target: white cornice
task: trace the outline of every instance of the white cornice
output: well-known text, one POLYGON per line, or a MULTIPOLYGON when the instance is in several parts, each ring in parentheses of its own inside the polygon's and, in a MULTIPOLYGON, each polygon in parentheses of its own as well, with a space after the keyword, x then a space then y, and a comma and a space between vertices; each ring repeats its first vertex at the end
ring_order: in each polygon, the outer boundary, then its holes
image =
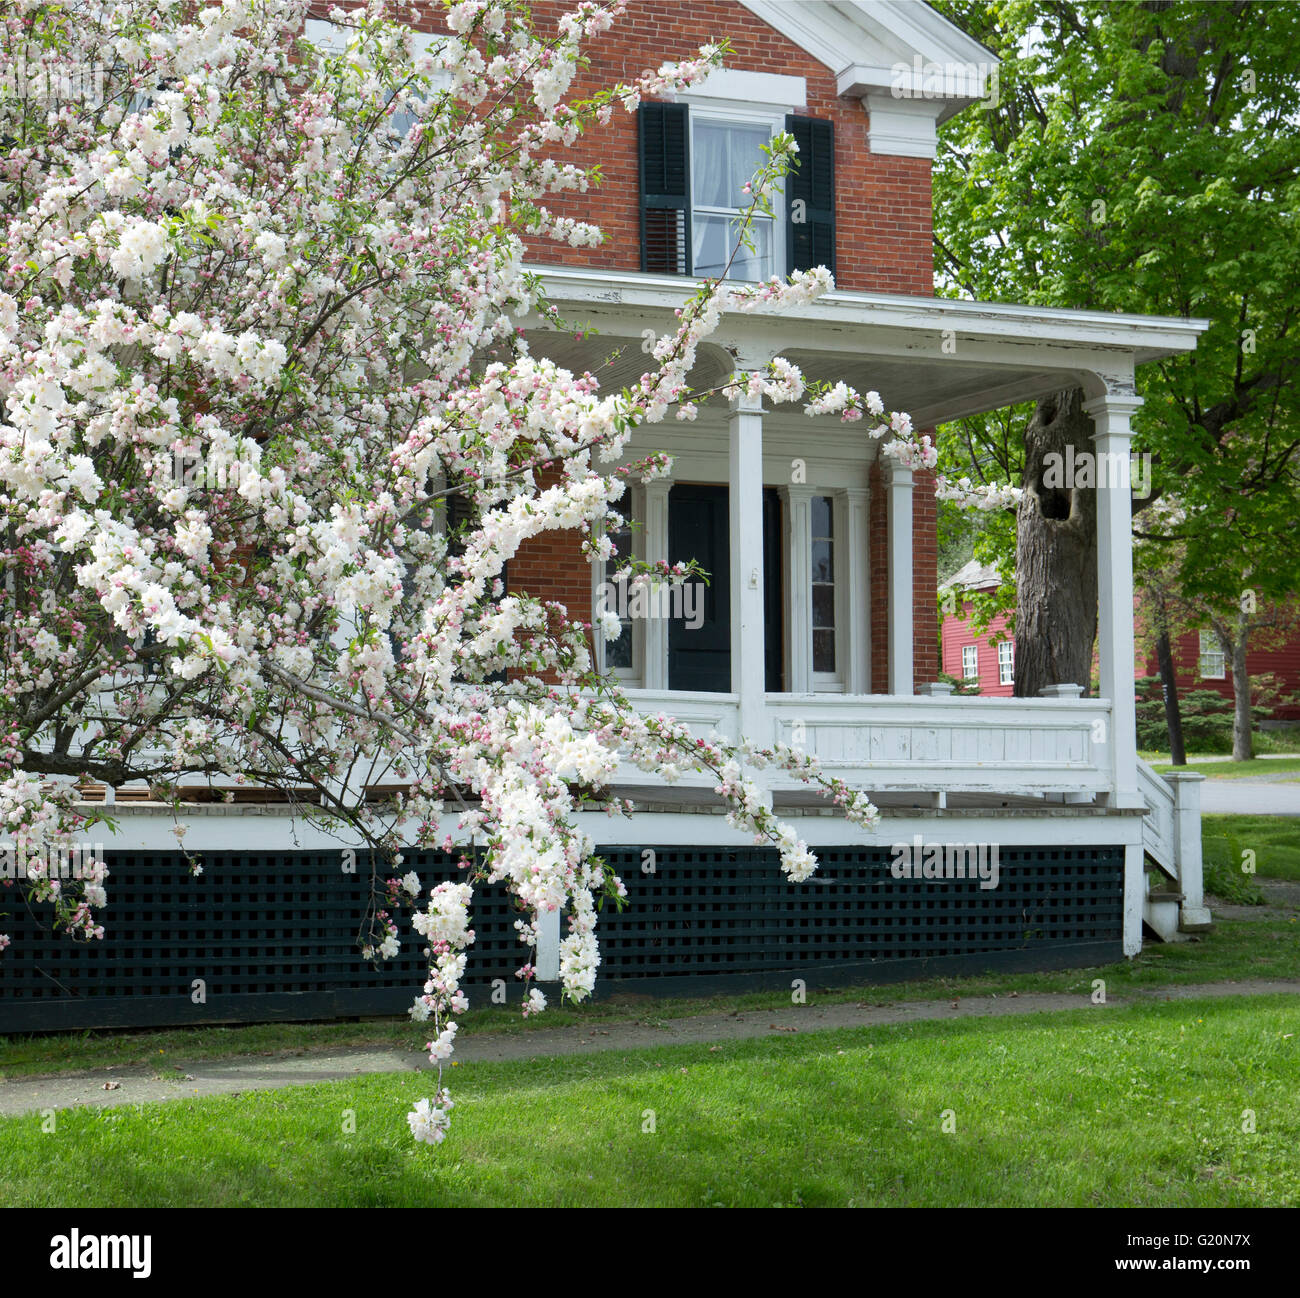
POLYGON ((989 78, 996 77, 997 57, 920 0, 740 0, 747 9, 826 66, 836 77, 839 95, 859 98, 887 93, 898 99, 923 101, 931 106, 930 116, 938 123, 986 95, 989 78))
MULTIPOLYGON (((930 333, 949 331, 964 339, 1030 339, 1042 344, 1125 351, 1138 363, 1194 350, 1199 336, 1210 327, 1207 319, 1166 317, 966 300, 857 292, 837 291, 825 294, 810 303, 780 312, 727 313, 729 323, 744 320, 822 325, 834 332, 857 325, 930 333)), ((635 273, 606 273, 565 268, 537 267, 550 301, 671 312, 696 288, 696 280, 635 273)))

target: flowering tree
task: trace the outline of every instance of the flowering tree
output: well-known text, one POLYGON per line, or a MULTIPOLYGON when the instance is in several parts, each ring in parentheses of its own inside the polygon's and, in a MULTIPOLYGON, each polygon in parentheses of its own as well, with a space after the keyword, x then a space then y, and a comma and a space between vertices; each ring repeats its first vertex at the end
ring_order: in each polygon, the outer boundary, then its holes
MULTIPOLYGON (((746 769, 775 761, 826 788, 859 825, 876 816, 867 797, 821 775, 805 753, 700 740, 666 716, 642 717, 592 666, 589 627, 502 581, 503 567, 526 541, 555 529, 576 529, 591 557, 609 557, 612 510, 630 473, 663 473, 661 457, 611 473, 635 427, 694 410, 686 374, 723 311, 774 310, 829 288, 825 270, 751 287, 702 284, 638 384, 616 393, 531 355, 516 322, 547 307, 524 261, 528 237, 592 245, 600 232, 548 209, 547 198, 590 182, 555 150, 650 95, 691 84, 720 62, 720 49, 579 101, 571 93, 583 43, 607 30, 620 6, 583 3, 544 36, 514 0, 469 0, 449 6, 446 37, 418 53, 410 30, 377 5, 331 15, 347 34, 346 52, 321 51, 302 38, 305 0, 13 2, 4 13, 0 180, 0 564, 5 646, 0 658, 0 821, 29 857, 25 887, 75 939, 100 937, 106 870, 69 882, 43 871, 44 852, 87 826, 78 782, 146 780, 175 799, 183 772, 313 792, 316 813, 362 836, 393 864, 405 844, 465 851, 467 879, 422 892, 416 875, 375 882, 365 954, 381 959, 397 952, 396 902, 420 900, 412 924, 428 944, 431 972, 411 1015, 433 1021, 432 1059, 451 1053, 476 883, 503 883, 521 903, 520 938, 531 948, 542 913, 563 910, 562 986, 576 1000, 591 992, 598 962, 595 899, 622 890, 575 822, 580 792, 606 789, 621 759, 658 772, 710 772, 735 825, 776 846, 791 881, 809 877, 814 856, 769 810, 746 769), (362 786, 386 777, 406 789, 394 807, 366 803, 362 786), (471 522, 448 526, 447 501, 465 497, 471 522)), ((883 415, 879 399, 838 388, 807 394, 798 371, 781 361, 744 381, 773 400, 810 399, 809 412, 883 415)), ((870 425, 900 455, 933 465, 933 449, 900 414, 870 425)), ((418 1139, 441 1140, 451 1102, 444 1089, 409 1116, 418 1139)), ((754 183, 754 206, 765 205, 794 153, 784 136, 754 183)), ((628 572, 637 581, 682 579, 675 573, 628 572)), ((545 1006, 530 986, 525 1013, 545 1006)))

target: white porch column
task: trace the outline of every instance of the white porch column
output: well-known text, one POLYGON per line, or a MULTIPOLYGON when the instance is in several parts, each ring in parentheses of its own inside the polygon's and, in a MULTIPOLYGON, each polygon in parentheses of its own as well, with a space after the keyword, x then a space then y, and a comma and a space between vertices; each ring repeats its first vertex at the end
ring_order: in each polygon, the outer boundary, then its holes
MULTIPOLYGON (((739 695, 739 727, 742 737, 766 745, 773 738, 765 731, 764 594, 762 493, 762 400, 742 393, 732 398, 729 425, 729 521, 731 601, 731 689, 739 695)), ((747 376, 742 373, 737 376, 742 383, 747 376)))
POLYGON ((890 695, 910 695, 914 693, 913 638, 913 509, 912 504, 913 472, 890 457, 883 466, 887 481, 888 535, 888 688, 890 695))
POLYGON ((786 687, 789 693, 812 693, 811 513, 812 486, 792 485, 779 488, 784 503, 786 560, 789 592, 788 601, 789 671, 786 687))
MULTIPOLYGON (((644 485, 644 558, 649 563, 668 562, 668 520, 669 494, 672 484, 669 479, 656 479, 644 485)), ((645 619, 643 649, 643 685, 648 690, 666 690, 668 686, 668 643, 669 621, 666 617, 652 617, 645 619)))
POLYGON ((1131 509, 1131 417, 1143 401, 1132 394, 1107 394, 1085 402, 1082 408, 1092 417, 1096 429, 1093 438, 1096 456, 1099 628, 1098 632, 1100 693, 1111 701, 1113 783, 1110 806, 1139 807, 1144 805, 1137 783, 1131 509))
POLYGON ((870 693, 870 615, 869 492, 866 488, 848 487, 835 491, 837 509, 843 522, 842 541, 847 559, 844 567, 846 586, 842 600, 843 614, 846 620, 848 661, 845 665, 845 689, 853 695, 870 693))

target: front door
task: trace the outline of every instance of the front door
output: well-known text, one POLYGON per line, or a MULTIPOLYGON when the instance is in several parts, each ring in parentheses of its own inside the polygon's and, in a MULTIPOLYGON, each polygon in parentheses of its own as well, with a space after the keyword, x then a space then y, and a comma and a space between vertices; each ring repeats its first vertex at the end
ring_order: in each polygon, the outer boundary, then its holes
POLYGON ((673 615, 669 624, 669 689, 686 691, 729 692, 731 688, 730 669, 730 570, 728 489, 725 485, 674 485, 669 492, 669 563, 696 561, 709 575, 708 585, 698 592, 694 618, 673 615))
MULTIPOLYGON (((731 691, 730 634, 730 562, 728 488, 724 485, 673 485, 669 495, 669 562, 674 563, 695 559, 711 577, 691 618, 675 615, 669 623, 669 689, 714 692, 731 691)), ((775 489, 763 490, 767 690, 775 692, 782 688, 782 639, 783 619, 779 498, 775 489)))

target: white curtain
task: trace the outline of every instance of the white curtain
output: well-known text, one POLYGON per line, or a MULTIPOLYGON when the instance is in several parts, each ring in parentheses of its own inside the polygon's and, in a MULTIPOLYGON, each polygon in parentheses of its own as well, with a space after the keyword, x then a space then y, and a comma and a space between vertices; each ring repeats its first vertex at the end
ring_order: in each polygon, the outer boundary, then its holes
MULTIPOLYGON (((692 134, 692 187, 695 212, 693 223, 693 273, 702 276, 720 275, 736 242, 736 228, 727 214, 699 210, 713 208, 733 213, 748 206, 751 197, 742 190, 765 160, 760 148, 771 138, 767 127, 759 124, 697 119, 692 134)), ((764 278, 771 273, 771 223, 760 219, 754 223, 753 231, 758 257, 741 248, 733 263, 729 278, 751 280, 764 278)))

